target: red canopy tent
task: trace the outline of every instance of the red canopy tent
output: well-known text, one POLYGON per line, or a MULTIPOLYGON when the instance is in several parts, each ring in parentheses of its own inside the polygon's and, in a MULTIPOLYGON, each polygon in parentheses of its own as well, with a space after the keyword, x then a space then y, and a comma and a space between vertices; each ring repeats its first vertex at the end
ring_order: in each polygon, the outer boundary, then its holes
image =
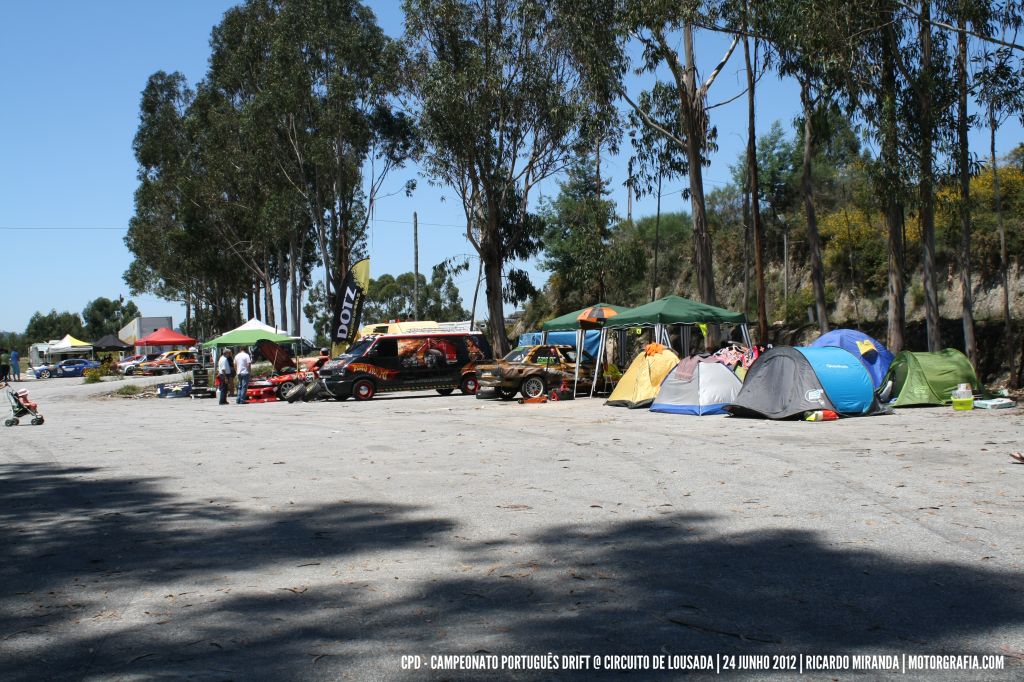
POLYGON ((161 328, 135 342, 135 346, 190 346, 197 344, 197 339, 176 332, 168 328, 161 328))

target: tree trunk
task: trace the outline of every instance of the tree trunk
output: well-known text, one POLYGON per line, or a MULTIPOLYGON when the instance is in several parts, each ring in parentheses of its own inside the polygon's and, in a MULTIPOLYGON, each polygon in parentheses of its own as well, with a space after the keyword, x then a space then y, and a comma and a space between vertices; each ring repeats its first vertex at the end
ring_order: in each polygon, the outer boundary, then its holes
POLYGON ((278 265, 278 275, 280 322, 277 326, 283 330, 287 328, 288 298, 288 265, 284 258, 284 252, 282 248, 278 247, 277 251, 278 265))
POLYGON ((921 142, 919 152, 919 182, 920 222, 923 257, 925 303, 925 315, 927 331, 927 345, 929 353, 941 351, 941 339, 937 283, 934 208, 934 150, 933 77, 930 0, 922 0, 919 24, 921 48, 921 68, 918 94, 920 109, 921 142))
POLYGON ((500 257, 493 253, 489 245, 485 245, 481 256, 484 260, 485 290, 488 312, 488 326, 490 331, 492 347, 495 357, 503 357, 510 350, 504 323, 503 298, 502 265, 500 257))
MULTIPOLYGON (((707 224, 706 207, 702 178, 703 150, 707 134, 707 120, 704 101, 698 96, 695 75, 696 70, 693 43, 693 26, 688 24, 684 28, 686 68, 689 106, 684 107, 684 114, 686 137, 686 148, 693 228, 694 250, 694 262, 697 278, 698 290, 701 301, 710 305, 716 305, 712 252, 712 246, 707 224)), ((709 326, 709 337, 714 335, 709 326)))
POLYGON ((891 24, 885 30, 881 84, 878 101, 881 118, 881 157, 883 170, 884 186, 879 188, 885 210, 888 244, 888 282, 887 347, 893 354, 897 353, 903 349, 906 323, 905 311, 903 215, 901 200, 901 184, 898 153, 898 117, 894 33, 891 24))
POLYGON ((998 126, 994 111, 990 106, 989 110, 990 146, 991 164, 993 180, 993 190, 998 230, 1000 241, 1000 270, 1003 288, 1003 298, 1004 335, 1007 343, 1007 356, 1009 364, 1009 384, 1013 389, 1018 387, 1018 376, 1015 370, 1016 351, 1010 307, 1010 299, 1008 269, 1008 254, 1005 227, 1003 220, 996 152, 996 130, 998 126))
POLYGON ((254 317, 259 320, 263 320, 263 316, 261 312, 261 289, 259 280, 254 280, 253 290, 254 308, 254 317))
POLYGON ((252 319, 255 317, 254 310, 254 297, 252 288, 250 287, 246 294, 246 305, 247 319, 252 319))
POLYGON ((264 304, 266 315, 265 323, 276 328, 276 319, 274 307, 274 301, 272 281, 270 276, 271 270, 271 264, 269 258, 265 258, 265 265, 263 270, 264 282, 264 304))
POLYGON ((297 236, 292 234, 289 244, 289 256, 288 261, 289 279, 291 287, 291 307, 290 332, 292 336, 301 336, 300 317, 301 295, 301 286, 298 275, 299 265, 303 255, 297 247, 297 236))
MULTIPOLYGON (((763 231, 759 206, 759 170, 757 160, 755 117, 755 82, 749 47, 749 38, 744 36, 744 46, 748 91, 748 115, 747 178, 749 189, 749 195, 745 200, 745 207, 749 202, 754 243, 755 275, 757 294, 757 341, 761 344, 767 343, 767 331, 766 294, 764 273, 763 240, 763 231)), ((745 298, 747 295, 747 285, 745 280, 745 298)))
POLYGON ((970 256, 971 226, 969 149, 968 135, 967 84, 967 49, 966 22, 962 15, 959 22, 957 65, 957 76, 959 93, 957 119, 958 137, 957 162, 960 188, 959 210, 961 225, 959 264, 962 300, 962 317, 965 346, 965 353, 977 372, 979 361, 973 316, 973 303, 970 256))
POLYGON ((820 331, 823 334, 829 331, 827 307, 820 239, 818 230, 811 177, 814 148, 813 107, 806 83, 801 83, 801 97, 804 113, 804 143, 801 184, 805 208, 807 227, 807 234, 811 264, 811 276, 820 331))

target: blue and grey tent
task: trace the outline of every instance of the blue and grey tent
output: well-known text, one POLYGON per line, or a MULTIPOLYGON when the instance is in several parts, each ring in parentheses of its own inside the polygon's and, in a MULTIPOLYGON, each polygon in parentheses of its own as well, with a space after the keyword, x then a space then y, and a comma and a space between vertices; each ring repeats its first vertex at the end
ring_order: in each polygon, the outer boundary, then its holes
POLYGON ((879 409, 874 393, 874 386, 866 368, 850 353, 840 348, 777 347, 767 350, 748 370, 743 386, 733 403, 726 410, 736 416, 780 419, 799 418, 807 411, 830 410, 845 416, 867 415, 879 409))
POLYGON ((859 359, 867 370, 876 389, 881 386, 884 378, 894 357, 892 353, 880 342, 872 337, 857 330, 847 329, 836 329, 821 335, 818 339, 811 343, 811 347, 836 347, 844 349, 859 359))
POLYGON ((701 416, 719 414, 725 414, 725 407, 734 401, 742 386, 742 382, 735 373, 713 356, 691 356, 682 360, 663 380, 659 391, 650 408, 651 412, 657 412, 701 416))

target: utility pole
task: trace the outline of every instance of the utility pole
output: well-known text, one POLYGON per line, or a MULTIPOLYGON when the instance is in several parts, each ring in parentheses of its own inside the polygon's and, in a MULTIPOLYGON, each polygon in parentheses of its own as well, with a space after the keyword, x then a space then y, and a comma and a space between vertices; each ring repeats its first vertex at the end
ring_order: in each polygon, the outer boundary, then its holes
POLYGON ((656 219, 656 229, 654 251, 654 263, 651 290, 651 302, 655 300, 656 296, 658 276, 658 256, 660 248, 660 212, 662 188, 662 175, 659 169, 658 182, 658 189, 656 219))
POLYGON ((418 219, 417 214, 414 210, 413 218, 414 248, 414 303, 413 307, 415 320, 419 320, 419 314, 418 279, 419 275, 418 264, 418 219))

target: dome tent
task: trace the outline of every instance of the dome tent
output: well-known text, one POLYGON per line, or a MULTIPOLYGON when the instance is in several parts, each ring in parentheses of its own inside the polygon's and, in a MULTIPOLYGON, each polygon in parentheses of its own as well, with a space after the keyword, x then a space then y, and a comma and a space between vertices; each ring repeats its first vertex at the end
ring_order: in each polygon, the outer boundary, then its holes
POLYGON ((660 412, 701 416, 717 414, 725 414, 725 407, 733 402, 742 387, 742 382, 735 373, 713 356, 691 356, 680 361, 676 367, 666 376, 654 401, 650 408, 651 412, 660 412))
POLYGON ((649 407, 658 393, 661 384, 667 374, 678 364, 679 358, 674 352, 660 344, 651 343, 634 359, 610 395, 605 405, 627 407, 632 409, 649 407))
POLYGON ((961 383, 971 384, 972 389, 980 389, 980 384, 967 356, 954 349, 948 348, 936 353, 902 351, 893 359, 887 378, 893 381, 892 394, 894 398, 890 404, 897 407, 910 406, 930 406, 947 404, 951 403, 951 393, 961 383))
POLYGON ((870 336, 857 330, 849 329, 836 329, 822 335, 809 345, 814 348, 823 347, 836 347, 844 349, 859 359, 867 370, 876 389, 880 387, 893 359, 893 355, 882 343, 870 336))
POLYGON ((725 409, 736 416, 778 419, 799 418, 806 411, 830 410, 845 416, 865 415, 877 411, 879 407, 874 397, 874 387, 866 368, 848 352, 839 348, 776 347, 765 352, 748 370, 743 386, 733 403, 725 409))

